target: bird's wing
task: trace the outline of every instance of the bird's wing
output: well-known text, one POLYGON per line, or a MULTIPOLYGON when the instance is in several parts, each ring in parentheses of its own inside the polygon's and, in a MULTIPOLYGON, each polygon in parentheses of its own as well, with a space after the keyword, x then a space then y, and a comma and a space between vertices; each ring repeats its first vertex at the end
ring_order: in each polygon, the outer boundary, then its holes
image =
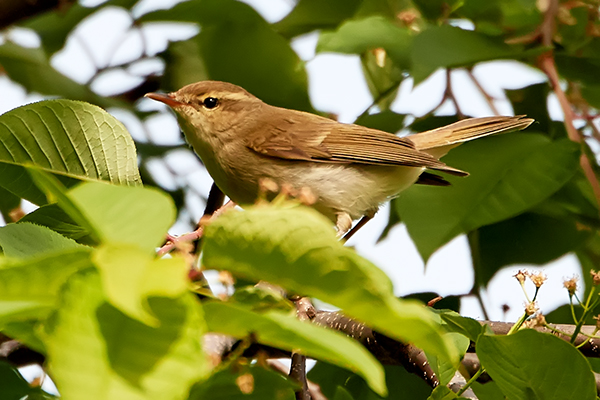
POLYGON ((367 164, 371 165, 423 167, 463 176, 468 174, 448 166, 434 157, 424 152, 417 150, 411 140, 385 132, 350 124, 343 124, 324 118, 300 112, 284 113, 275 108, 269 118, 265 118, 266 123, 256 129, 254 135, 247 137, 247 146, 258 153, 277 158, 318 162, 367 164))

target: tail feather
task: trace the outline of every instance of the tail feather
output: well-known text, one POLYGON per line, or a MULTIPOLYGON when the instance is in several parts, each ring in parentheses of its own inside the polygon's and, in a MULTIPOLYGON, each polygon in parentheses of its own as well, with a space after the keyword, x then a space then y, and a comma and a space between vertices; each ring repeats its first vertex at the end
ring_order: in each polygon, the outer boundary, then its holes
POLYGON ((440 157, 451 148, 461 143, 474 139, 495 134, 524 129, 534 122, 534 120, 521 115, 512 117, 504 116, 500 116, 466 119, 447 126, 424 132, 409 136, 409 138, 415 145, 416 149, 432 153, 436 153, 435 156, 440 157), (441 151, 427 151, 439 148, 446 148, 441 151))

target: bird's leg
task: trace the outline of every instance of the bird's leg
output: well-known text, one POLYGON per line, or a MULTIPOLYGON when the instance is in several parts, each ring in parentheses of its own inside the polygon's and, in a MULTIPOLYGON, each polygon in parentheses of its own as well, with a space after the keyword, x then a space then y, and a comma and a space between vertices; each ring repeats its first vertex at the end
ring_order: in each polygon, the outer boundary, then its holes
POLYGON ((364 215, 355 226, 344 235, 341 240, 343 241, 347 241, 349 239, 361 228, 369 221, 372 219, 373 215, 364 215))
POLYGON ((158 251, 159 256, 166 254, 175 248, 179 244, 183 242, 189 242, 198 240, 202 237, 205 225, 220 215, 227 210, 236 206, 236 204, 230 200, 227 203, 219 208, 213 213, 209 215, 205 214, 200 220, 197 229, 191 232, 175 237, 171 235, 167 235, 167 243, 161 247, 158 251))
POLYGON ((348 213, 344 212, 339 212, 337 213, 336 214, 336 220, 337 236, 341 238, 342 237, 349 231, 352 226, 352 222, 353 222, 351 217, 348 213))

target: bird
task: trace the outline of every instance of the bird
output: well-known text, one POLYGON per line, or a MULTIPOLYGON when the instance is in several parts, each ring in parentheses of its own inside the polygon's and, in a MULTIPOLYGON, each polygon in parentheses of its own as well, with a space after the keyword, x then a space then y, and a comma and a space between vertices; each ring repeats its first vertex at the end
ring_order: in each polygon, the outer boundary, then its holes
POLYGON ((349 231, 354 221, 361 218, 361 226, 374 216, 381 205, 415 183, 444 186, 450 183, 436 172, 457 176, 468 176, 467 172, 451 167, 440 160, 448 151, 464 142, 490 135, 525 129, 535 120, 521 116, 497 116, 465 119, 443 127, 403 137, 390 133, 353 124, 342 123, 315 114, 269 105, 239 86, 226 82, 207 80, 191 84, 171 93, 147 93, 146 97, 164 103, 175 111, 186 140, 200 158, 219 189, 238 205, 252 204, 259 198, 261 181, 265 179, 280 186, 300 190, 308 189, 314 199, 312 207, 334 222, 340 237, 349 231))

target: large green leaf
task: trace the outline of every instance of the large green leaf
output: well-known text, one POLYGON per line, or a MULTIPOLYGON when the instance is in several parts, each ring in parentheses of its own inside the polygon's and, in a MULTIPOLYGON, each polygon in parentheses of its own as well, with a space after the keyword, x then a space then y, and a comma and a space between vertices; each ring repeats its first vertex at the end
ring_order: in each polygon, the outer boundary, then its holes
POLYGON ((368 50, 372 50, 376 48, 384 48, 392 60, 401 68, 406 69, 410 67, 410 50, 412 37, 408 29, 399 27, 388 19, 381 16, 371 16, 363 19, 353 20, 349 20, 345 22, 334 32, 325 32, 320 35, 317 47, 317 52, 334 52, 354 54, 362 54, 368 50))
POLYGON ((275 31, 255 10, 245 3, 232 0, 198 0, 180 3, 169 10, 156 11, 141 17, 139 21, 175 21, 194 22, 200 24, 201 30, 197 38, 199 51, 208 75, 210 79, 230 82, 239 85, 269 104, 308 111, 312 110, 308 96, 307 76, 303 64, 286 39, 275 31))
POLYGON ((187 275, 190 267, 180 258, 156 259, 151 255, 135 247, 122 245, 104 245, 96 250, 93 255, 93 262, 99 269, 104 292, 108 300, 111 304, 130 317, 149 325, 156 326, 159 321, 152 315, 148 305, 148 297, 157 296, 173 298, 178 297, 185 293, 188 285, 187 275))
POLYGON ((33 185, 30 179, 22 169, 23 165, 34 165, 46 171, 72 178, 106 180, 117 184, 136 185, 141 184, 137 166, 135 146, 128 132, 120 122, 103 110, 90 104, 69 100, 50 100, 27 105, 10 111, 0 116, 0 184, 15 194, 39 204, 43 201, 39 191, 33 185))
POLYGON ((452 151, 442 160, 452 166, 470 172, 470 176, 463 178, 448 177, 451 187, 433 187, 414 185, 399 196, 393 203, 423 259, 427 260, 433 252, 459 234, 512 217, 534 206, 555 192, 571 178, 578 168, 579 146, 567 140, 552 141, 543 135, 516 133, 482 139, 465 144, 452 151))
POLYGON ((86 182, 68 191, 67 195, 99 234, 100 240, 106 243, 129 244, 136 245, 145 250, 153 250, 163 242, 166 232, 175 220, 175 208, 170 197, 162 191, 152 188, 113 186, 99 182, 86 182))
POLYGON ((317 29, 330 29, 334 28, 339 24, 353 15, 361 4, 361 0, 331 0, 327 1, 315 0, 300 0, 291 12, 284 18, 280 21, 274 24, 274 28, 281 34, 287 38, 310 32, 317 29))
POLYGON ((44 318, 49 312, 55 308, 58 301, 58 294, 61 287, 71 275, 79 270, 92 266, 89 249, 81 248, 56 254, 24 260, 14 261, 5 260, 0 266, 0 324, 16 320, 34 319, 44 318))
POLYGON ((446 25, 427 28, 413 39, 411 54, 412 61, 411 74, 417 83, 421 82, 437 69, 442 68, 469 67, 479 62, 498 59, 524 57, 521 49, 511 47, 499 39, 476 32, 446 25))
POLYGON ((54 199, 70 218, 89 232, 96 242, 110 243, 122 245, 127 244, 137 246, 141 249, 152 252, 161 244, 168 229, 174 221, 175 211, 172 201, 169 196, 154 188, 116 186, 101 182, 85 182, 68 191, 51 175, 35 169, 29 169, 37 185, 45 191, 49 199, 54 199))
POLYGON ((244 338, 251 334, 256 336, 258 342, 290 351, 298 351, 308 356, 335 364, 356 372, 366 380, 371 388, 382 396, 386 395, 385 381, 383 367, 364 347, 341 333, 298 320, 295 316, 276 311, 271 311, 264 313, 256 313, 242 306, 220 302, 210 302, 203 306, 209 331, 224 333, 239 338, 244 338))
POLYGON ((495 336, 481 335, 476 346, 479 359, 488 373, 507 397, 516 400, 542 399, 547 400, 591 400, 596 399, 596 390, 595 379, 589 364, 583 355, 572 345, 550 334, 537 332, 529 329, 524 329, 513 335, 503 336, 495 336))
POLYGON ((152 328, 128 317, 107 303, 101 289, 100 278, 96 272, 90 271, 72 277, 66 289, 61 304, 52 321, 46 341, 48 352, 48 365, 51 376, 61 394, 61 398, 98 400, 119 399, 141 400, 154 399, 166 400, 185 399, 192 384, 206 377, 209 367, 200 345, 201 336, 205 331, 200 308, 191 295, 177 299, 155 298, 150 300, 150 308, 160 323, 160 327, 152 328))
POLYGON ((11 80, 20 84, 29 92, 35 92, 47 95, 53 95, 75 100, 86 101, 106 108, 115 106, 127 107, 127 103, 106 97, 99 96, 86 86, 78 83, 54 69, 41 48, 29 48, 23 47, 11 42, 7 41, 0 46, 0 65, 11 80))
POLYGON ((18 224, 9 224, 0 228, 0 246, 6 256, 18 258, 26 258, 38 256, 47 253, 57 252, 83 247, 76 242, 59 234, 48 228, 28 223, 20 223, 18 224))
POLYGON ((207 227, 205 234, 203 262, 207 267, 227 270, 244 277, 271 282, 294 292, 318 298, 326 302, 342 308, 343 312, 392 337, 410 342, 445 359, 455 361, 456 351, 443 337, 441 328, 433 313, 416 301, 400 300, 395 297, 388 277, 370 262, 357 255, 354 250, 344 247, 337 239, 329 221, 316 211, 305 207, 288 205, 283 207, 256 206, 247 209, 243 212, 230 212, 221 216, 207 227))

